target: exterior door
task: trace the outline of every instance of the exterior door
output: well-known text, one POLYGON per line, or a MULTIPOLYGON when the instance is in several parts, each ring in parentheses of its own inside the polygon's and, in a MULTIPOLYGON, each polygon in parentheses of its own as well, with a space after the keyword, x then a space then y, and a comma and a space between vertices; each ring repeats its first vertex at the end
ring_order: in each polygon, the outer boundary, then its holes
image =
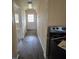
POLYGON ((27 17, 27 29, 30 30, 36 30, 37 28, 37 20, 35 15, 33 14, 28 14, 27 17))

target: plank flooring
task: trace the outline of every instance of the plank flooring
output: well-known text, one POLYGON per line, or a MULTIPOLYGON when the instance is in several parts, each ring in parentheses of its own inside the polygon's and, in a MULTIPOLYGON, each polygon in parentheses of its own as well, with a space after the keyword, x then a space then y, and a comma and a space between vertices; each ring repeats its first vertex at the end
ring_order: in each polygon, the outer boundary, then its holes
POLYGON ((19 41, 18 45, 19 55, 20 55, 18 59, 44 59, 43 52, 40 42, 37 36, 35 35, 27 35, 27 36, 19 41))

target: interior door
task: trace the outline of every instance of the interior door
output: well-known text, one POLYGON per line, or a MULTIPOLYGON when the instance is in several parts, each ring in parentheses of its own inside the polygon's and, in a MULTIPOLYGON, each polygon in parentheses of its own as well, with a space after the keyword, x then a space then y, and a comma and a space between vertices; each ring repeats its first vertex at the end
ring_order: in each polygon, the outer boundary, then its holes
POLYGON ((27 29, 30 30, 36 30, 37 28, 37 20, 35 15, 33 14, 28 14, 27 17, 27 29))

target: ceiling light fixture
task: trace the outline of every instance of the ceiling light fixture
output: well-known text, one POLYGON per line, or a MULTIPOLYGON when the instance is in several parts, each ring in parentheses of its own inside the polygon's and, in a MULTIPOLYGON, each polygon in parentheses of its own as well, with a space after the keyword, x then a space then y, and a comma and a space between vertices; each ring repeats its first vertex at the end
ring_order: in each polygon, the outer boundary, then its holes
POLYGON ((28 2, 28 8, 31 9, 32 9, 32 2, 28 2))

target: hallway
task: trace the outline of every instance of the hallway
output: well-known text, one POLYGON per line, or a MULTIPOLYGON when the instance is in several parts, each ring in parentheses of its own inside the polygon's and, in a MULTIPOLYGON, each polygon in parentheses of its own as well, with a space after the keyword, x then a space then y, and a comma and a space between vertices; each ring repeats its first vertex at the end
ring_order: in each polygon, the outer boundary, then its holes
POLYGON ((19 53, 20 55, 18 59, 44 59, 43 52, 40 42, 37 36, 35 35, 27 35, 25 38, 20 40, 18 44, 19 53))
POLYGON ((65 10, 66 10, 65 7, 66 3, 65 5, 65 0, 59 0, 61 1, 57 0, 11 0, 13 1, 12 8, 12 58, 19 59, 44 59, 44 58, 46 59, 47 57, 46 53, 47 49, 47 45, 48 33, 48 27, 53 26, 64 26, 66 25, 66 21, 64 20, 66 20, 65 15, 66 17, 65 13, 66 15, 65 10), (19 57, 18 55, 19 53, 19 57))

